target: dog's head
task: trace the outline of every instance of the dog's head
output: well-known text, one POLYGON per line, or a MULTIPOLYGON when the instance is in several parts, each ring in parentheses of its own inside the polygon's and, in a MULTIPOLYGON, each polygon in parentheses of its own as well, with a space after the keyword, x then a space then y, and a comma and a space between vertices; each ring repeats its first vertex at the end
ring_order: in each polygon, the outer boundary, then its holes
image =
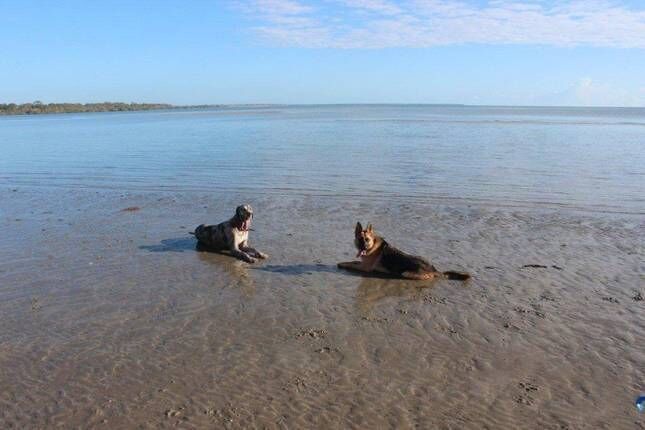
POLYGON ((235 217, 237 222, 236 227, 240 230, 245 231, 249 231, 250 227, 253 216, 253 211, 251 206, 247 204, 243 205, 239 205, 236 209, 235 217))
POLYGON ((367 228, 364 230, 360 222, 357 222, 355 229, 355 245, 358 250, 357 257, 365 256, 376 245, 377 241, 377 237, 373 230, 372 224, 368 224, 367 228))

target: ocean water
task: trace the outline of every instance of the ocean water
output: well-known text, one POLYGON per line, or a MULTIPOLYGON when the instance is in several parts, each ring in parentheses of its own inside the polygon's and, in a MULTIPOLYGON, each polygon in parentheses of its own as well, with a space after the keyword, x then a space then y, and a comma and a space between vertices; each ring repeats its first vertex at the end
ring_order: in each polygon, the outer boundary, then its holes
POLYGON ((243 193, 315 196, 327 195, 382 200, 430 201, 512 207, 539 206, 601 212, 645 214, 645 108, 547 108, 398 105, 341 105, 333 106, 268 106, 146 112, 0 117, 0 185, 148 191, 170 191, 238 190, 243 193))

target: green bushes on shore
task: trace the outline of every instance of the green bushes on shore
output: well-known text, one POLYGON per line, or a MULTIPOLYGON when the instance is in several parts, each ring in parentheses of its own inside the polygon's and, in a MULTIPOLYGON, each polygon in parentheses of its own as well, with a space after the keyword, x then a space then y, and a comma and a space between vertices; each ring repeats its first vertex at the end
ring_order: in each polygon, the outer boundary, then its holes
POLYGON ((166 109, 173 108, 171 104, 145 103, 118 103, 114 102, 92 103, 80 104, 82 103, 52 103, 46 104, 38 101, 32 103, 18 104, 12 103, 4 104, 0 103, 0 115, 25 115, 38 114, 61 113, 101 112, 138 111, 145 110, 166 109))

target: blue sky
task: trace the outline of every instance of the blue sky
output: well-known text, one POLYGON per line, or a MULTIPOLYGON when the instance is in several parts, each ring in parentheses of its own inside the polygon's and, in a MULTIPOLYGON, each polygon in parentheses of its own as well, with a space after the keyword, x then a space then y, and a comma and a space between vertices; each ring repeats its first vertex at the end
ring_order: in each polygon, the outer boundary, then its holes
POLYGON ((500 0, 483 1, 425 0, 208 0, 66 1, 0 0, 0 102, 55 101, 118 101, 167 102, 177 104, 222 103, 460 103, 468 104, 645 106, 645 0, 584 1, 500 0))

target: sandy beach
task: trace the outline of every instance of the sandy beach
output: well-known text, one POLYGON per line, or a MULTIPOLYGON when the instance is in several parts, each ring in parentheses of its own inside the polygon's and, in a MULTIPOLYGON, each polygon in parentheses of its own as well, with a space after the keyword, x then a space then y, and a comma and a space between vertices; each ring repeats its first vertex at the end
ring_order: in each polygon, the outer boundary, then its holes
POLYGON ((641 215, 594 214, 550 209, 498 209, 485 206, 375 201, 371 199, 247 194, 245 198, 256 210, 252 243, 272 256, 268 261, 251 266, 223 255, 198 252, 189 232, 196 224, 226 219, 241 197, 232 193, 121 192, 28 187, 4 187, 0 192, 0 316, 0 428, 480 428, 627 429, 645 426, 632 402, 645 382, 644 258, 645 226, 641 215), (470 282, 441 281, 430 283, 361 277, 336 269, 335 263, 353 258, 352 231, 355 220, 370 221, 392 244, 430 258, 439 269, 467 270, 474 276, 470 282))

